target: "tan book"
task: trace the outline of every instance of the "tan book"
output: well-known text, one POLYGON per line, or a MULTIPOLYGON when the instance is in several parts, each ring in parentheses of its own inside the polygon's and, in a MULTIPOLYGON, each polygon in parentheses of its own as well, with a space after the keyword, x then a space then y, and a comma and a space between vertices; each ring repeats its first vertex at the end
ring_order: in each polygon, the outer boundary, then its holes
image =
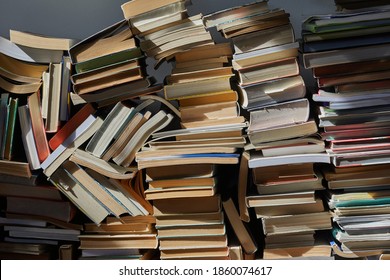
POLYGON ((188 237, 172 238, 164 239, 160 240, 160 250, 186 249, 190 249, 203 248, 207 249, 212 248, 222 248, 227 247, 227 235, 217 235, 215 236, 204 236, 188 237))
POLYGON ((78 40, 73 39, 54 37, 33 33, 14 30, 10 30, 10 41, 16 44, 33 48, 43 49, 50 50, 61 50, 68 51, 78 40))
POLYGON ((107 235, 100 234, 96 235, 80 235, 80 249, 136 249, 154 249, 158 247, 158 242, 156 234, 129 234, 107 235))
POLYGON ((295 76, 299 74, 299 69, 296 56, 294 57, 285 59, 272 61, 265 63, 257 65, 253 65, 244 68, 240 68, 238 72, 239 84, 241 86, 246 86, 250 84, 258 83, 278 79, 295 76))
POLYGON ((254 254, 257 250, 257 245, 250 232, 240 217, 236 207, 232 199, 230 198, 227 200, 223 201, 223 208, 229 222, 233 229, 233 230, 243 249, 247 254, 254 254))
POLYGON ((180 214, 203 213, 218 213, 221 209, 221 199, 219 195, 210 197, 188 198, 179 198, 167 200, 159 200, 153 201, 154 215, 158 217, 165 215, 167 216, 180 214))

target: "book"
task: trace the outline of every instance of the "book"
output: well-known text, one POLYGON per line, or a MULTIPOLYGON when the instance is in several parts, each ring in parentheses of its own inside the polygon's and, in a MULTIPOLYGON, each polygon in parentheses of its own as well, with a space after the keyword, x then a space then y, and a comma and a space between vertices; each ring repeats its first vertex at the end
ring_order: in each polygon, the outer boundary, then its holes
MULTIPOLYGON (((124 19, 103 29, 80 41, 69 49, 69 54, 73 65, 76 64, 89 61, 106 59, 110 60, 110 55, 114 54, 118 55, 128 50, 136 49, 135 40, 127 23, 124 19)), ((111 62, 98 63, 107 65, 112 64, 111 62)), ((139 52, 137 56, 141 56, 139 52)), ((98 67, 92 67, 93 69, 98 67)))
POLYGON ((380 26, 384 23, 380 21, 388 19, 389 11, 374 10, 372 11, 365 11, 357 12, 341 13, 329 15, 315 15, 308 18, 303 22, 302 27, 303 30, 312 32, 313 33, 330 32, 334 32, 339 30, 352 29, 358 29, 363 27, 372 26, 380 26))
POLYGON ((71 229, 53 228, 28 227, 15 226, 5 226, 3 230, 8 231, 9 236, 14 237, 34 238, 38 239, 42 238, 47 239, 61 240, 68 241, 79 241, 78 237, 80 234, 80 230, 71 229))
POLYGON ((219 24, 232 21, 236 19, 260 13, 264 13, 269 11, 268 1, 259 1, 233 7, 211 13, 203 16, 203 20, 207 28, 213 27, 219 24))
POLYGON ((226 233, 225 224, 218 224, 214 225, 200 225, 195 227, 191 226, 183 226, 164 228, 158 228, 158 235, 159 239, 179 238, 183 237, 204 236, 209 236, 222 235, 226 233))
POLYGON ((187 249, 203 248, 205 249, 214 248, 218 248, 227 247, 227 235, 218 235, 216 236, 207 236, 185 237, 175 238, 163 239, 159 241, 160 246, 159 247, 160 250, 187 249))
POLYGON ((283 205, 298 204, 311 203, 315 202, 315 191, 307 191, 305 192, 291 192, 279 194, 257 195, 250 195, 246 197, 246 202, 248 207, 257 207, 270 206, 283 205))
POLYGON ((123 130, 119 137, 117 137, 111 145, 102 156, 102 159, 106 161, 110 160, 113 157, 115 157, 119 155, 140 127, 147 122, 151 115, 151 112, 146 112, 143 116, 142 114, 137 112, 132 119, 128 122, 126 126, 123 130))
POLYGON ((186 7, 188 1, 176 1, 176 2, 166 5, 132 17, 129 21, 133 33, 141 36, 146 33, 148 34, 156 32, 166 27, 171 26, 184 19, 188 18, 186 7))
POLYGON ((67 139, 50 154, 48 158, 41 164, 41 168, 43 169, 43 173, 49 178, 53 173, 63 162, 69 158, 76 149, 90 139, 95 132, 101 127, 103 121, 100 117, 96 118, 94 116, 90 115, 67 139))
POLYGON ((20 60, 25 62, 49 64, 50 63, 57 63, 61 62, 63 56, 64 50, 50 50, 50 51, 43 49, 27 47, 28 46, 20 46, 3 37, 0 37, 0 49, 1 53, 15 59, 20 60))
POLYGON ((3 141, 1 148, 1 153, 0 155, 2 159, 12 160, 11 159, 13 158, 14 150, 13 152, 14 140, 14 136, 16 132, 16 128, 19 122, 17 121, 18 111, 18 107, 19 99, 17 98, 12 98, 12 96, 9 100, 9 104, 8 113, 6 124, 7 126, 5 130, 3 141))
POLYGON ((311 259, 318 260, 323 258, 330 259, 332 252, 332 247, 328 244, 315 244, 317 245, 309 246, 286 247, 282 248, 273 248, 275 249, 267 248, 265 249, 263 255, 263 259, 267 260, 278 259, 292 259, 296 258, 311 259))
POLYGON ((135 158, 136 153, 153 133, 165 127, 172 121, 173 117, 171 114, 168 114, 163 111, 160 111, 147 121, 141 126, 119 154, 113 158, 113 161, 119 165, 126 167, 130 166, 135 158))
POLYGON ((232 226, 233 230, 239 241, 244 251, 248 254, 254 254, 257 250, 257 245, 252 236, 250 232, 244 223, 240 218, 239 214, 233 201, 230 197, 228 200, 222 202, 224 211, 231 226, 232 226))
POLYGON ((31 95, 27 99, 28 107, 30 112, 30 116, 32 123, 32 129, 33 133, 38 154, 39 159, 41 163, 49 156, 50 152, 46 135, 43 119, 41 113, 40 92, 38 91, 31 95))
POLYGON ((63 199, 58 189, 51 185, 45 185, 41 184, 32 186, 18 183, 6 183, 0 182, 0 195, 6 197, 22 197, 35 198, 51 200, 55 200, 59 201, 63 199))
POLYGON ((45 35, 34 33, 22 31, 14 30, 10 30, 10 41, 16 44, 33 48, 52 50, 60 50, 67 51, 78 41, 74 39, 64 38, 53 37, 45 35))
POLYGON ((269 206, 253 207, 257 218, 260 218, 272 216, 277 216, 290 215, 310 213, 316 213, 325 211, 324 201, 320 198, 316 198, 314 202, 299 204, 277 205, 273 206, 269 206))
POLYGON ((83 169, 74 163, 70 161, 65 161, 63 165, 64 168, 71 178, 76 181, 89 191, 101 204, 109 210, 109 212, 118 217, 124 214, 129 212, 115 197, 113 197, 110 193, 105 187, 100 184, 93 178, 83 169))
POLYGON ((129 179, 133 178, 135 170, 134 168, 126 168, 104 160, 97 157, 87 152, 77 148, 69 158, 69 160, 83 167, 91 169, 107 177, 116 179, 121 180, 129 179))
POLYGON ((291 43, 269 47, 267 48, 257 49, 252 51, 248 51, 243 53, 235 53, 233 56, 232 64, 235 70, 237 70, 255 65, 263 64, 286 59, 296 57, 298 56, 298 52, 299 44, 298 42, 291 43))
POLYGON ((167 100, 172 100, 186 98, 191 98, 204 95, 212 95, 213 93, 224 92, 231 90, 231 86, 230 81, 232 74, 224 76, 214 78, 210 78, 184 83, 178 83, 164 86, 164 95, 167 100))
POLYGON ((7 208, 6 210, 8 213, 33 215, 44 216, 55 219, 65 222, 70 222, 74 217, 76 213, 75 208, 69 201, 62 200, 51 200, 39 198, 25 197, 18 197, 9 196, 7 199, 7 208))
POLYGON ((328 230, 332 228, 332 224, 331 215, 328 211, 322 211, 324 212, 319 212, 304 214, 289 215, 275 216, 266 217, 261 219, 263 226, 263 230, 264 234, 269 235, 273 235, 291 233, 297 232, 295 233, 311 232, 314 230, 328 230))
POLYGON ((49 179, 70 201, 92 221, 97 224, 100 224, 110 213, 107 208, 106 208, 99 202, 82 186, 77 182, 70 177, 63 167, 59 167, 58 169, 53 172, 49 179))
POLYGON ((105 119, 101 127, 94 135, 88 143, 86 147, 86 151, 90 153, 99 158, 103 155, 105 151, 108 147, 112 140, 118 136, 121 130, 123 130, 126 123, 133 117, 134 113, 134 108, 126 106, 123 102, 118 102, 114 107, 109 113, 105 119))
MULTIPOLYGON (((257 32, 249 32, 241 35, 233 36, 232 40, 236 54, 253 50, 295 42, 295 35, 291 24, 283 24, 283 25, 267 28, 263 30, 257 30, 257 32)), ((223 23, 218 25, 217 29, 221 31, 225 34, 238 31, 243 30, 252 26, 259 26, 278 17, 287 15, 285 11, 281 9, 273 9, 266 13, 256 14, 248 17, 244 17, 230 22, 223 23)))
POLYGON ((200 178, 211 178, 214 174, 214 166, 210 164, 198 164, 200 165, 168 166, 164 167, 148 168, 145 173, 146 179, 145 177, 146 182, 149 182, 157 180, 173 180, 179 178, 183 179, 200 178))
POLYGON ((0 52, 0 73, 2 77, 14 82, 29 83, 39 83, 42 78, 42 73, 48 69, 48 66, 44 64, 29 63, 27 62, 18 60, 12 57, 6 55, 0 52))
POLYGON ((148 5, 146 6, 145 7, 145 3, 139 0, 133 0, 125 3, 121 5, 121 8, 123 12, 125 18, 128 20, 136 16, 150 11, 151 10, 157 9, 182 0, 167 0, 149 1, 148 5))
POLYGON ((114 198, 116 200, 127 210, 127 212, 133 216, 145 215, 149 214, 147 209, 143 208, 145 207, 139 203, 132 192, 129 191, 130 188, 125 188, 123 185, 112 179, 109 179, 95 171, 90 169, 85 170, 93 179, 110 193, 114 198))
POLYGON ((263 107, 292 100, 304 98, 306 94, 306 89, 305 84, 301 76, 297 75, 292 77, 285 78, 272 80, 265 82, 251 84, 246 86, 242 86, 238 87, 238 91, 240 98, 239 100, 241 107, 250 111, 263 107))
POLYGON ((266 63, 257 65, 253 65, 249 67, 239 69, 238 73, 239 85, 242 86, 246 86, 251 84, 270 81, 271 80, 285 78, 295 76, 299 74, 299 69, 296 57, 277 61, 273 61, 266 63))
POLYGON ((275 127, 282 127, 286 125, 297 123, 303 123, 308 121, 310 112, 308 99, 304 98, 270 106, 254 111, 250 112, 250 123, 248 129, 249 134, 256 131, 261 131, 259 130, 275 127), (266 122, 262 121, 265 119, 269 121, 266 122))
POLYGON ((311 53, 305 53, 303 56, 303 60, 305 68, 309 69, 319 67, 348 63, 364 61, 375 60, 383 58, 389 56, 388 51, 388 44, 381 44, 379 45, 365 46, 357 48, 351 48, 311 53), (381 53, 380 57, 378 54, 381 53))
POLYGON ((154 216, 157 217, 164 216, 164 215, 168 216, 184 214, 205 213, 216 213, 221 212, 222 207, 220 194, 215 196, 191 198, 177 198, 164 200, 164 199, 153 201, 154 216))
POLYGON ((32 175, 28 162, 17 161, 1 160, 0 161, 0 174, 8 175, 19 176, 27 178, 30 178, 32 175))
POLYGON ((329 154, 325 153, 303 154, 289 155, 270 157, 265 157, 258 153, 252 153, 249 162, 249 168, 252 168, 268 166, 273 166, 283 164, 305 163, 307 162, 330 163, 331 160, 329 154))
POLYGON ((48 143, 51 150, 55 150, 60 144, 64 142, 67 137, 90 115, 95 113, 96 111, 92 104, 89 103, 82 106, 61 128, 56 134, 51 137, 48 143))
POLYGON ((53 63, 49 65, 49 75, 50 77, 48 83, 48 91, 47 96, 42 95, 42 98, 47 98, 47 111, 45 125, 45 130, 50 133, 57 132, 60 122, 60 102, 61 98, 62 76, 62 72, 63 64, 59 63, 53 63))
POLYGON ((137 164, 139 169, 164 166, 187 164, 237 164, 239 161, 239 154, 226 153, 218 154, 208 153, 206 154, 186 154, 171 156, 167 156, 161 157, 151 160, 146 158, 142 160, 137 160, 137 164))
POLYGON ((158 246, 158 242, 156 234, 117 234, 113 235, 95 234, 84 234, 80 236, 80 249, 150 249, 156 249, 158 246))

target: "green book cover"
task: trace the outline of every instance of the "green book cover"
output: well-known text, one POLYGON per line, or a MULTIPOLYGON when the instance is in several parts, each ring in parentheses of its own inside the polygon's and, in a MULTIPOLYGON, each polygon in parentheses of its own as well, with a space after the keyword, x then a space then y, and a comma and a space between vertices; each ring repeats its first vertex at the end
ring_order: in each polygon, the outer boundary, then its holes
POLYGON ((114 53, 85 61, 78 63, 75 64, 75 69, 77 73, 81 73, 102 67, 110 65, 124 61, 137 58, 141 58, 143 55, 140 48, 136 47, 138 48, 134 48, 114 53))
POLYGON ((18 98, 11 98, 9 103, 9 110, 7 127, 7 131, 5 135, 6 136, 5 140, 4 151, 4 158, 8 160, 11 160, 12 154, 13 143, 14 138, 16 121, 17 117, 18 103, 18 98))
POLYGON ((6 142, 8 126, 9 112, 10 103, 9 94, 5 93, 1 95, 1 101, 0 110, 1 114, 0 135, 0 159, 4 159, 4 154, 6 142))

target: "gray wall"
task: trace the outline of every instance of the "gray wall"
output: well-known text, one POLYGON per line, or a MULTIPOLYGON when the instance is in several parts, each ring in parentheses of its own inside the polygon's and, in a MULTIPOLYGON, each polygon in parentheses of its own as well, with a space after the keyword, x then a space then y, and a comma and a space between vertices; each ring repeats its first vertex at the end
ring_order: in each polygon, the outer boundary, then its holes
MULTIPOLYGON (((52 36, 79 39, 83 39, 96 32, 122 19, 123 15, 120 6, 129 0, 0 0, 0 36, 9 38, 9 30, 12 29, 37 33, 52 36)), ((270 7, 275 8, 282 8, 291 14, 290 18, 295 30, 296 37, 300 38, 300 26, 302 21, 309 16, 315 14, 327 14, 335 11, 334 0, 269 0, 270 7)), ((192 5, 187 9, 190 15, 201 13, 205 15, 223 9, 247 3, 253 2, 256 0, 192 0, 192 5)), ((156 71, 148 66, 148 75, 155 76, 159 82, 169 71, 171 66, 165 63, 156 71)), ((225 40, 218 33, 212 32, 217 42, 225 40)), ((153 61, 148 60, 148 64, 152 65, 153 61)), ((309 79, 308 84, 314 82, 309 79)), ((307 77, 307 73, 302 73, 307 77)))

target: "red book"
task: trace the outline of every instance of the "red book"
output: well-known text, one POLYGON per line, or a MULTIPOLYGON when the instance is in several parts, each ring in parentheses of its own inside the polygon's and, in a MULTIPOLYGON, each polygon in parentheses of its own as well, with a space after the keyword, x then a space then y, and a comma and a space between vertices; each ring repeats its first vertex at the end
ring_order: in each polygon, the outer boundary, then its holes
POLYGON ((68 138, 72 132, 84 122, 90 115, 95 113, 96 109, 89 103, 88 103, 82 107, 61 129, 50 139, 49 144, 51 150, 55 150, 58 146, 64 142, 64 140, 68 138))
POLYGON ((42 162, 49 156, 50 152, 46 135, 45 127, 42 116, 41 111, 40 92, 38 91, 28 97, 28 104, 31 118, 32 122, 32 128, 37 150, 39 161, 42 162))

